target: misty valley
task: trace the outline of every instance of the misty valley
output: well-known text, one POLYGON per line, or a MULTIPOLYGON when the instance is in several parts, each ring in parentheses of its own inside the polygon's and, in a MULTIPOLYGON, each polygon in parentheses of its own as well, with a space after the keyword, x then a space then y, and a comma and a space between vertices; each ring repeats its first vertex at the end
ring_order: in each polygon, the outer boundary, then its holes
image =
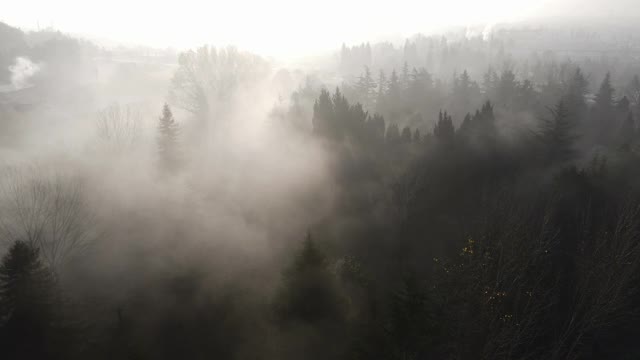
POLYGON ((50 27, 31 28, 11 23, 0 14, 0 55, 0 359, 640 359, 640 91, 640 27, 637 22, 550 19, 541 22, 525 21, 478 27, 458 27, 389 39, 373 34, 359 42, 336 40, 332 48, 296 57, 274 56, 224 43, 181 48, 108 42, 50 27))

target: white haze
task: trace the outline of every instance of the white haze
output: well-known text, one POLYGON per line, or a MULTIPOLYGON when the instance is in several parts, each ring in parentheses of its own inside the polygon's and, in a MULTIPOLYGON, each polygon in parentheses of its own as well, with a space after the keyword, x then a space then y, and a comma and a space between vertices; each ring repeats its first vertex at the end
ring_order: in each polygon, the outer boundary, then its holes
POLYGON ((29 81, 31 77, 35 75, 40 69, 40 66, 34 63, 29 59, 25 57, 17 57, 14 65, 9 67, 9 69, 12 73, 11 78, 12 85, 17 89, 21 89, 31 85, 29 81))
POLYGON ((51 26, 62 31, 86 36, 95 39, 103 39, 130 44, 141 44, 159 47, 191 48, 206 43, 220 45, 232 44, 244 49, 267 56, 299 56, 335 48, 336 44, 402 38, 418 32, 428 33, 452 26, 483 25, 524 20, 542 12, 548 13, 561 6, 562 1, 542 0, 460 0, 444 1, 436 0, 416 1, 402 0, 387 4, 362 0, 348 1, 329 0, 313 3, 290 0, 261 1, 251 0, 205 2, 193 0, 160 2, 147 0, 130 1, 116 0, 107 3, 103 2, 74 0, 49 1, 41 0, 25 0, 4 6, 0 19, 16 26, 33 29, 51 26))

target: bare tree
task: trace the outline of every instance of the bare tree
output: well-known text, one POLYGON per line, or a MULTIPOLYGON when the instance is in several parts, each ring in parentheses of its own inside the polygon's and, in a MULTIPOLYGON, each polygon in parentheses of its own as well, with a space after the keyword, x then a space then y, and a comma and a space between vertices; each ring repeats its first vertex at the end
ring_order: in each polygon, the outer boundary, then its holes
POLYGON ((139 107, 130 104, 122 105, 115 103, 110 105, 98 113, 96 124, 98 136, 104 143, 112 145, 117 149, 124 149, 134 145, 140 136, 142 117, 142 113, 139 107))
POLYGON ((241 52, 232 47, 218 49, 205 46, 194 51, 190 51, 180 54, 178 61, 179 65, 173 77, 169 95, 170 102, 177 107, 183 109, 200 118, 205 118, 209 115, 209 111, 219 102, 229 98, 234 95, 235 91, 265 76, 268 72, 267 62, 255 55, 241 52))
POLYGON ((572 313, 563 327, 551 358, 556 359, 577 359, 581 357, 581 346, 586 336, 596 331, 608 330, 640 316, 633 307, 631 294, 639 294, 640 268, 640 205, 628 204, 620 211, 613 231, 604 230, 595 234, 582 244, 583 255, 578 263, 578 276, 574 297, 572 313))
POLYGON ((6 171, 0 187, 1 204, 0 213, 0 240, 7 242, 18 240, 28 242, 39 248, 43 259, 51 269, 56 269, 70 259, 84 251, 87 247, 98 235, 95 225, 95 218, 86 201, 85 189, 81 180, 58 174, 41 173, 37 167, 26 169, 13 169, 6 171))

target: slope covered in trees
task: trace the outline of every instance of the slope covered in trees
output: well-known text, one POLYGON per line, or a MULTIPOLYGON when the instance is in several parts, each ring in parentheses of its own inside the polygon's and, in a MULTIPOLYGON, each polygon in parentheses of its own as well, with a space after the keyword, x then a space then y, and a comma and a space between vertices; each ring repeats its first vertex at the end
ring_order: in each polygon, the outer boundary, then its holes
MULTIPOLYGON (((556 59, 546 53, 535 60, 509 52, 511 33, 496 32, 495 38, 448 39, 416 37, 398 48, 388 44, 343 45, 336 68, 339 78, 273 68, 269 60, 234 49, 205 47, 181 54, 166 80, 166 101, 152 102, 153 107, 117 103, 96 108, 96 117, 91 131, 79 131, 73 148, 42 144, 27 151, 21 161, 3 163, 0 184, 0 351, 1 359, 245 359, 622 359, 639 357, 640 295, 640 138, 637 121, 640 113, 640 80, 603 61, 556 59)), ((22 47, 19 33, 0 29, 12 43, 22 47)), ((630 72, 634 61, 631 55, 621 60, 630 72)), ((55 122, 63 133, 76 128, 55 122)))

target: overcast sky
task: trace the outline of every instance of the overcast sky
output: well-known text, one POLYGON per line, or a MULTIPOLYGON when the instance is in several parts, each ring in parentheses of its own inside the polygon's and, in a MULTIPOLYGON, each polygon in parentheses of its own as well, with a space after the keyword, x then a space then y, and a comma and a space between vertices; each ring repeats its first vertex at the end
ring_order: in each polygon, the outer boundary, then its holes
POLYGON ((563 14, 574 16, 604 15, 609 17, 636 14, 640 9, 640 0, 429 0, 416 1, 326 0, 322 1, 280 0, 271 1, 255 0, 202 1, 115 0, 105 1, 72 0, 7 0, 0 14, 0 21, 27 29, 51 26, 65 32, 132 44, 143 44, 159 47, 171 46, 181 48, 197 46, 205 43, 218 45, 231 44, 266 55, 286 55, 320 51, 337 47, 343 42, 349 43, 436 31, 446 26, 475 25, 517 21, 545 15, 556 16, 563 14))

